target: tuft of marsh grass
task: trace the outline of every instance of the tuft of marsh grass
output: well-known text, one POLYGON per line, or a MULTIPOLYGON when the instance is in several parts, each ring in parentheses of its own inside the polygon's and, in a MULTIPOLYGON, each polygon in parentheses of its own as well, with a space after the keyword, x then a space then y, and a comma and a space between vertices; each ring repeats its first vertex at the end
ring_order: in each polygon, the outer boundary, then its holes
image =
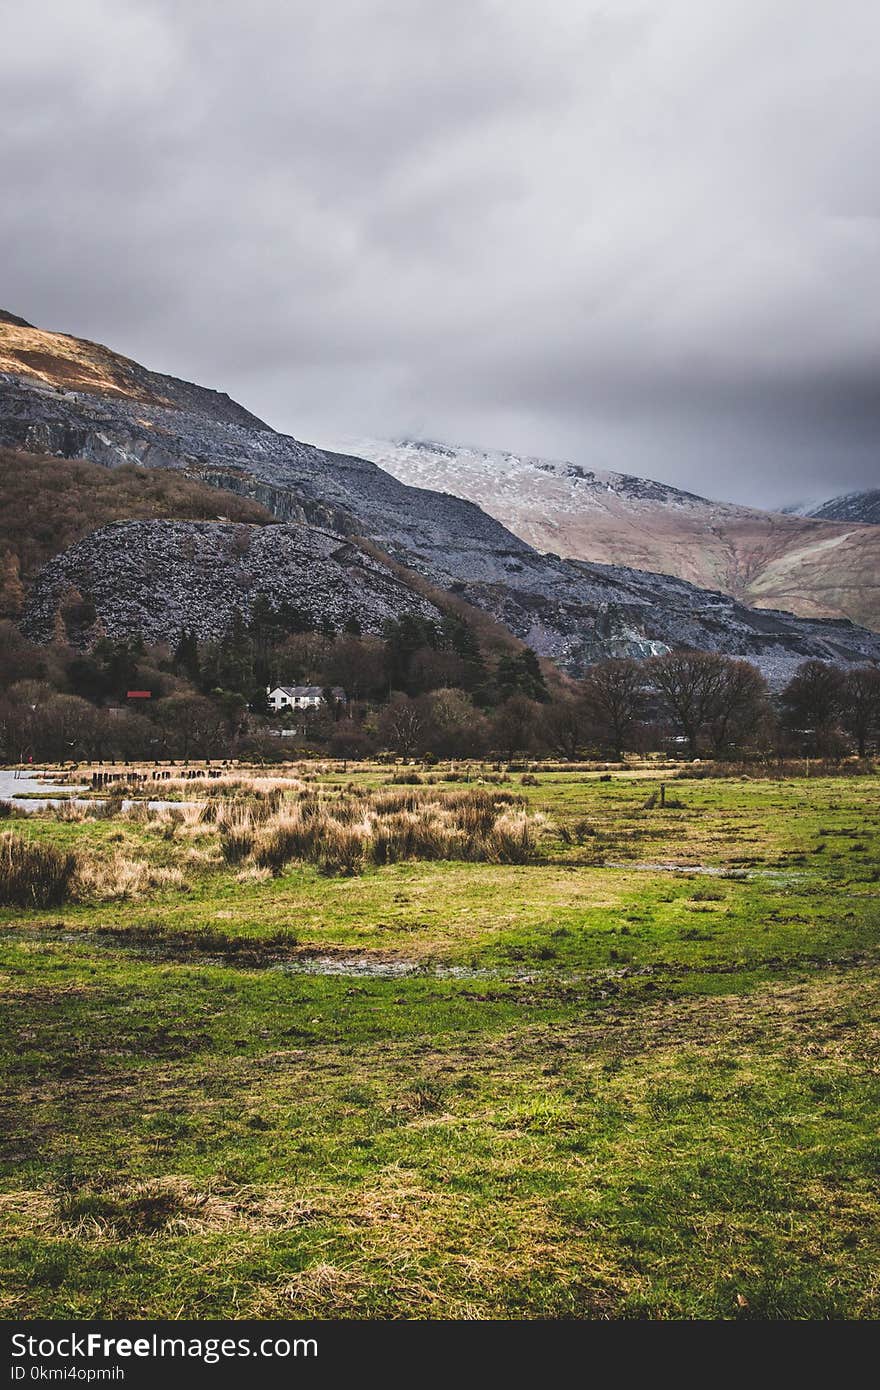
POLYGON ((508 793, 494 794, 480 789, 447 793, 409 788, 341 794, 331 797, 309 792, 255 829, 245 828, 228 831, 223 840, 223 853, 228 863, 240 863, 250 856, 256 866, 279 874, 289 862, 311 862, 327 873, 358 873, 369 864, 382 865, 409 860, 455 860, 502 863, 524 863, 533 858, 550 823, 545 816, 527 812, 519 798, 508 793))
POLYGON ((13 906, 34 907, 57 906, 64 902, 70 894, 77 865, 76 855, 46 843, 32 842, 13 832, 6 832, 0 838, 0 904, 13 906))
POLYGON ((248 828, 232 828, 223 834, 221 840, 221 851, 224 862, 230 865, 236 865, 242 863, 252 851, 254 846, 254 833, 248 828))
POLYGON ((70 887, 70 897, 85 901, 108 901, 140 898, 152 892, 170 889, 185 889, 187 885, 181 870, 176 867, 157 866, 143 860, 133 859, 117 849, 109 859, 83 851, 75 857, 75 868, 70 887))

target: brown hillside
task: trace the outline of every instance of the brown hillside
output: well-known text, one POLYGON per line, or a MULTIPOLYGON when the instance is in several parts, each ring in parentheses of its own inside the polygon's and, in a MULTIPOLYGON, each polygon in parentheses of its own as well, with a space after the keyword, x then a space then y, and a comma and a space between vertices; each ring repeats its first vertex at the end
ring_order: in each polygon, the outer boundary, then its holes
POLYGON ((115 395, 159 405, 171 405, 170 401, 139 379, 143 373, 134 362, 97 344, 62 334, 34 328, 9 313, 0 314, 0 372, 35 377, 46 385, 66 390, 115 395))
POLYGON ((156 407, 202 411, 216 420, 266 431, 269 427, 223 393, 146 369, 136 362, 102 345, 61 333, 35 328, 14 314, 0 309, 0 373, 20 378, 52 391, 113 397, 156 407))
POLYGON ((257 502, 218 490, 173 471, 126 466, 111 470, 89 462, 31 455, 0 447, 0 558, 7 566, 10 554, 16 557, 22 581, 27 584, 47 561, 88 534, 116 520, 217 520, 220 516, 231 521, 269 524, 274 518, 257 502))

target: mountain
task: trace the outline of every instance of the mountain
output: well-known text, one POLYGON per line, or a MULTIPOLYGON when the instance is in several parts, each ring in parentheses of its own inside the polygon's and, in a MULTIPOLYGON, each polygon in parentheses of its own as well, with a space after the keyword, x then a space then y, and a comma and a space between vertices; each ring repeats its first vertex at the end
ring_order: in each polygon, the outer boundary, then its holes
POLYGON ((821 502, 786 508, 786 512, 814 518, 851 523, 880 524, 880 488, 843 494, 821 502))
MULTIPOLYGON (((362 439, 348 445, 408 484, 435 487, 475 502, 536 549, 582 560, 626 564, 636 569, 670 574, 699 586, 718 589, 753 607, 785 609, 809 617, 847 617, 875 630, 880 629, 880 530, 867 530, 852 523, 872 520, 866 503, 863 515, 831 504, 807 516, 782 515, 710 500, 662 483, 567 462, 409 439, 386 441, 362 439)), ((880 493, 856 495, 874 501, 874 520, 880 519, 880 493)))
POLYGON ((8 314, 0 324, 0 443, 16 455, 21 451, 118 467, 174 470, 187 478, 257 502, 283 525, 263 528, 248 543, 227 521, 197 522, 181 530, 175 519, 101 528, 52 560, 33 582, 23 620, 26 629, 47 635, 48 611, 65 585, 77 588, 107 631, 141 630, 149 621, 171 639, 186 625, 208 632, 221 596, 234 594, 244 612, 258 587, 292 586, 300 605, 316 612, 333 601, 341 614, 358 585, 366 584, 364 607, 373 613, 372 585, 399 611, 429 603, 484 611, 511 634, 574 675, 608 654, 643 655, 680 645, 748 656, 776 682, 807 656, 844 661, 880 660, 880 638, 846 621, 818 621, 748 608, 722 592, 696 588, 680 579, 614 564, 583 563, 542 554, 473 503, 432 489, 408 486, 363 457, 318 448, 277 432, 222 394, 151 372, 106 348, 34 328, 8 314), (242 548, 260 559, 252 566, 242 548))

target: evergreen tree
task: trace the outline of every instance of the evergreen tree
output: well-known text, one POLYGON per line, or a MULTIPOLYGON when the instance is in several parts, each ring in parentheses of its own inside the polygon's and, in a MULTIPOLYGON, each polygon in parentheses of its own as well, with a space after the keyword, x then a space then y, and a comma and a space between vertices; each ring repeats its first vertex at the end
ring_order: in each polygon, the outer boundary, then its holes
POLYGON ((277 610, 277 620, 283 633, 288 634, 293 634, 311 632, 315 630, 314 621, 308 613, 292 604, 287 600, 283 600, 277 610))
POLYGON ((532 649, 526 647, 521 652, 505 655, 500 658, 495 675, 495 683, 499 700, 504 701, 515 695, 523 695, 528 699, 544 703, 550 699, 537 656, 532 649))
POLYGON ((203 692, 207 693, 221 686, 221 658, 220 645, 216 643, 211 643, 204 646, 201 653, 199 687, 203 692))
POLYGON ((487 680, 487 673, 484 658, 476 635, 472 627, 464 619, 457 615, 445 615, 441 627, 441 634, 444 646, 455 653, 465 664, 465 688, 473 694, 484 693, 487 680))
POLYGON ((387 620, 383 628, 385 643, 386 675, 389 688, 413 693, 410 672, 412 658, 418 650, 424 647, 436 648, 440 645, 441 634, 436 624, 416 613, 404 612, 395 620, 387 620))
POLYGON ((251 610, 249 630, 253 643, 253 681, 255 686, 264 688, 272 680, 272 650, 283 637, 284 631, 279 615, 265 592, 261 591, 256 594, 251 610))
POLYGON ((185 676, 197 685, 200 679, 200 666, 198 644, 194 629, 191 628, 182 632, 175 649, 172 661, 172 666, 175 673, 185 676))
POLYGON ((253 644, 241 611, 237 606, 233 609, 230 629, 220 643, 219 654, 219 684, 224 689, 244 696, 251 692, 254 683, 253 666, 253 644))

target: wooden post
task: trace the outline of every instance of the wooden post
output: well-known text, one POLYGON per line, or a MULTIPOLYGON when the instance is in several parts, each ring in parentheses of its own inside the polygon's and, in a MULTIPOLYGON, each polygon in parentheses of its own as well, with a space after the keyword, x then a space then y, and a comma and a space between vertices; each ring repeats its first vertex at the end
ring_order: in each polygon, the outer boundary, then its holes
POLYGON ((665 808, 665 784, 661 783, 660 786, 660 806, 665 808))

